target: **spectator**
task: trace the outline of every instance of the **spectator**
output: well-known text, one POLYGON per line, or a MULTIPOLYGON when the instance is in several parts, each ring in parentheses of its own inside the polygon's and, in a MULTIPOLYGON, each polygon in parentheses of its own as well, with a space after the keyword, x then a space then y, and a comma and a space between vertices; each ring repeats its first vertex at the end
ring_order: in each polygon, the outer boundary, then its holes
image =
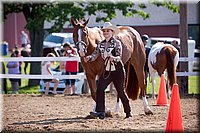
MULTIPOLYGON (((60 72, 63 74, 67 73, 66 72, 65 67, 66 69, 66 61, 61 61, 60 64, 60 72)), ((63 58, 65 56, 65 52, 63 50, 62 55, 63 58)))
MULTIPOLYGON (((25 47, 21 49, 21 56, 24 57, 30 57, 31 55, 30 51, 31 53, 30 45, 26 45, 25 47)), ((28 64, 31 62, 29 61, 25 61, 24 64, 24 73, 27 74, 26 70, 28 66, 28 64)))
POLYGON ((178 41, 174 40, 170 43, 178 50, 179 54, 180 52, 180 48, 178 44, 178 41))
MULTIPOLYGON (((55 62, 53 61, 43 61, 41 65, 42 65, 42 71, 41 69, 42 75, 46 76, 44 75, 48 75, 47 76, 49 75, 51 76, 53 75, 53 71, 51 69, 51 65, 55 62)), ((49 88, 50 86, 50 82, 54 82, 54 87, 52 93, 53 95, 54 93, 54 95, 58 93, 56 91, 58 86, 59 80, 57 79, 43 79, 44 82, 46 87, 45 94, 46 95, 48 95, 49 88)), ((54 57, 56 56, 52 53, 48 53, 46 57, 54 57)))
MULTIPOLYGON (((179 54, 180 57, 180 48, 178 44, 178 41, 174 40, 170 43, 178 50, 179 54)), ((177 67, 177 71, 181 70, 180 69, 180 63, 178 63, 177 67)))
MULTIPOLYGON (((69 75, 76 75, 79 70, 78 61, 66 61, 66 65, 65 69, 66 73, 64 74, 69 75)), ((76 79, 66 79, 66 87, 63 93, 66 95, 67 95, 71 94, 70 83, 71 82, 72 91, 72 95, 76 95, 76 88, 77 90, 75 83, 76 79)), ((75 48, 72 48, 70 44, 69 43, 65 43, 63 46, 63 47, 65 50, 65 56, 68 57, 73 57, 77 56, 77 53, 75 48)))
POLYGON ((151 48, 147 46, 147 42, 149 38, 148 35, 144 34, 143 36, 142 34, 142 38, 141 36, 144 46, 145 46, 146 60, 144 68, 145 76, 145 83, 147 86, 147 78, 149 74, 148 61, 149 51, 150 53, 151 48))
MULTIPOLYGON (((7 83, 6 78, 2 78, 1 81, 2 79, 2 83, 3 87, 2 85, 3 88, 2 89, 4 92, 4 94, 7 94, 7 83)), ((5 67, 4 62, 1 62, 2 69, 2 73, 5 74, 6 72, 5 71, 5 67)))
MULTIPOLYGON (((13 51, 16 55, 16 57, 21 57, 21 51, 18 47, 18 44, 15 44, 15 47, 13 51)), ((22 66, 21 68, 22 64, 22 63, 23 62, 19 61, 19 70, 20 74, 19 72, 20 75, 22 72, 22 68, 21 70, 22 66)), ((21 79, 18 79, 19 85, 20 87, 21 85, 21 79)))
MULTIPOLYGON (((8 74, 20 74, 19 67, 20 66, 19 61, 12 61, 8 62, 6 66, 7 66, 8 70, 8 74)), ((12 88, 12 94, 16 94, 18 92, 19 88, 19 79, 12 78, 8 79, 10 80, 12 88)), ((17 57, 16 53, 12 53, 11 56, 12 57, 17 57)))
POLYGON ((21 31, 21 47, 24 47, 30 42, 27 34, 23 31, 21 31))

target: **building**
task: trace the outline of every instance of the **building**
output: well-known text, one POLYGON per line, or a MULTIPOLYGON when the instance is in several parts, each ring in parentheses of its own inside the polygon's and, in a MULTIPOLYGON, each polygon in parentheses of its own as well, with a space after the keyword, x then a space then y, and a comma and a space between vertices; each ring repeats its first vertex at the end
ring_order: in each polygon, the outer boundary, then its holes
MULTIPOLYGON (((147 34, 151 37, 179 37, 179 30, 180 16, 178 13, 174 13, 166 8, 164 7, 158 7, 154 5, 150 4, 147 4, 147 8, 143 10, 150 14, 151 16, 149 19, 143 20, 143 18, 136 15, 135 17, 126 18, 119 12, 118 11, 117 16, 115 19, 111 20, 112 23, 118 25, 124 25, 131 26, 137 30, 138 30, 141 35, 143 34, 147 34)), ((13 48, 16 43, 20 45, 21 47, 20 40, 20 34, 21 30, 24 30, 28 33, 25 29, 26 23, 26 21, 22 13, 11 13, 13 14, 9 14, 3 25, 4 30, 3 31, 3 41, 7 41, 9 44, 9 51, 13 48)), ((189 37, 192 37, 195 41, 196 39, 196 44, 199 48, 199 26, 200 26, 198 13, 199 9, 199 2, 188 3, 188 26, 189 30, 188 33, 189 37)), ((90 21, 88 25, 90 27, 95 27, 93 26, 101 27, 103 24, 103 22, 98 23, 96 22, 95 21, 96 16, 90 16, 90 21)), ((63 28, 63 31, 70 32, 72 31, 72 27, 70 27, 69 23, 66 23, 63 28)), ((52 25, 52 23, 48 23, 46 22, 44 26, 44 29, 49 29, 52 25)), ((104 15, 101 13, 97 13, 97 15, 104 15)))

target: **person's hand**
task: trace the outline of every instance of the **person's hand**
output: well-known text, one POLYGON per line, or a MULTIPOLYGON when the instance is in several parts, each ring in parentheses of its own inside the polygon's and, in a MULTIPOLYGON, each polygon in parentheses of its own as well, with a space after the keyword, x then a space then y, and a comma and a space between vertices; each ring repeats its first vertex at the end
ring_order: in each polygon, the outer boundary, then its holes
POLYGON ((87 56, 85 57, 84 58, 84 62, 87 63, 89 61, 90 57, 91 56, 87 56))
POLYGON ((112 56, 109 56, 109 61, 114 62, 114 56, 110 55, 112 56))

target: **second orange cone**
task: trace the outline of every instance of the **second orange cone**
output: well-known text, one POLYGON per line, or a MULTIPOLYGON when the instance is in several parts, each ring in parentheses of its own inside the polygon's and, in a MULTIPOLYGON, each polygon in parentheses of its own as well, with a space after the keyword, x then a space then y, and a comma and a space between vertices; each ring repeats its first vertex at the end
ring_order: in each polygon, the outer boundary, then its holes
POLYGON ((162 74, 161 77, 159 91, 157 99, 157 101, 156 105, 161 106, 167 106, 168 104, 166 90, 166 86, 165 81, 164 74, 162 74))

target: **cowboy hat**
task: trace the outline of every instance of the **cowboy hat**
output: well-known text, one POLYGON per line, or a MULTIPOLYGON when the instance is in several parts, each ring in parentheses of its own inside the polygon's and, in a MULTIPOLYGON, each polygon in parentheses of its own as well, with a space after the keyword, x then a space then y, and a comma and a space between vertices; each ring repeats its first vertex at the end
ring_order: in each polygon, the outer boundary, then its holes
POLYGON ((102 29, 100 30, 109 29, 113 30, 114 34, 118 34, 120 32, 117 26, 114 25, 109 22, 105 22, 102 29))

